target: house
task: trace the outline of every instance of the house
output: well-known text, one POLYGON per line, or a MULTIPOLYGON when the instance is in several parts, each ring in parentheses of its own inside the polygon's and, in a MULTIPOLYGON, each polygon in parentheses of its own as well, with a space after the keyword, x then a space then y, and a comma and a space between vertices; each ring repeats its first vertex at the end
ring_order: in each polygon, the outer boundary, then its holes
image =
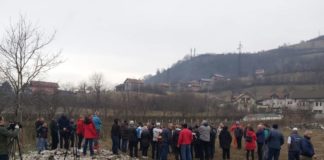
POLYGON ((297 91, 292 93, 290 98, 292 99, 292 104, 296 105, 296 108, 301 109, 309 110, 310 108, 313 112, 318 113, 324 113, 324 92, 320 90, 316 90, 318 91, 297 91))
POLYGON ((129 91, 140 92, 144 85, 144 84, 143 80, 142 80, 127 78, 124 82, 123 84, 118 85, 115 87, 116 91, 129 91))
POLYGON ((215 81, 222 80, 226 80, 225 77, 225 76, 219 74, 215 74, 210 78, 215 81))
POLYGON ((255 75, 257 79, 263 79, 264 78, 265 70, 263 69, 258 69, 255 71, 255 75))
POLYGON ((259 109, 264 111, 281 112, 282 110, 282 108, 286 107, 292 109, 294 105, 292 103, 292 99, 289 99, 289 94, 287 93, 282 93, 276 92, 278 93, 273 93, 268 96, 267 96, 262 99, 257 101, 258 106, 256 107, 259 109))
POLYGON ((196 92, 200 91, 201 89, 200 83, 197 81, 192 81, 188 82, 187 86, 187 90, 191 91, 196 92))
POLYGON ((274 93, 264 99, 258 100, 258 104, 257 108, 260 109, 265 109, 266 111, 281 112, 283 108, 286 108, 292 110, 310 110, 316 113, 324 113, 324 92, 322 91, 296 91, 289 94, 287 93, 274 93))
POLYGON ((28 85, 26 91, 27 89, 27 93, 35 94, 37 93, 41 93, 45 94, 52 95, 56 93, 57 93, 59 87, 58 83, 49 82, 39 81, 31 81, 28 85))
POLYGON ((255 105, 256 107, 256 100, 253 95, 247 92, 244 93, 242 93, 237 96, 232 97, 232 102, 237 105, 238 109, 238 110, 250 112, 255 105))

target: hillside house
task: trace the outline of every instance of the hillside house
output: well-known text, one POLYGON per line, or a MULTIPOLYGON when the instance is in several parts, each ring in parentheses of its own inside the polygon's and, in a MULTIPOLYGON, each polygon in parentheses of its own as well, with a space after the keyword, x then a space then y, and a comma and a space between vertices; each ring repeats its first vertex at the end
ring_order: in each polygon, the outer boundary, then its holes
POLYGON ((238 110, 250 112, 255 105, 256 107, 256 101, 254 97, 250 93, 246 92, 247 93, 242 93, 237 96, 232 97, 232 102, 237 105, 238 109, 238 110))
POLYGON ((291 103, 295 105, 297 109, 306 109, 306 110, 310 109, 314 112, 323 114, 324 112, 324 92, 322 91, 300 91, 298 92, 293 92, 291 96, 292 101, 291 103))
POLYGON ((123 82, 125 83, 116 86, 116 91, 125 91, 140 92, 144 85, 144 84, 143 80, 141 80, 128 78, 123 82))
POLYGON ((218 74, 214 74, 211 78, 213 81, 224 80, 226 80, 225 76, 218 74))
POLYGON ((28 85, 26 91, 28 92, 26 93, 35 94, 40 93, 45 94, 52 95, 56 93, 57 93, 59 87, 58 83, 49 82, 39 81, 31 81, 28 85))
POLYGON ((258 69, 255 71, 255 75, 257 79, 263 79, 264 78, 265 70, 263 69, 258 69))
POLYGON ((257 108, 259 109, 263 109, 265 111, 281 112, 283 107, 292 108, 290 109, 294 108, 294 105, 292 104, 293 100, 291 99, 289 99, 289 94, 287 93, 273 93, 268 96, 260 100, 258 100, 258 104, 257 108))

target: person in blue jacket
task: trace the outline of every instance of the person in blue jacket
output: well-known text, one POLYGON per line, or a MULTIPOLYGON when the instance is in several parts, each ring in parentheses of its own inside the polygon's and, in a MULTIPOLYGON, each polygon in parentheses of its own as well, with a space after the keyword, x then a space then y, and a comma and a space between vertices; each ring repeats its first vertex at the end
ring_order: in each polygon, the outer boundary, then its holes
POLYGON ((100 133, 102 125, 102 122, 100 118, 99 117, 99 113, 97 110, 92 117, 92 120, 94 124, 96 129, 96 133, 97 135, 95 139, 94 140, 94 150, 95 148, 98 152, 99 148, 99 143, 100 133))
POLYGON ((313 145, 312 146, 311 139, 312 131, 307 131, 304 133, 304 137, 301 141, 301 160, 312 160, 313 158, 316 159, 316 157, 313 145))
POLYGON ((264 127, 262 124, 259 124, 257 128, 258 128, 256 133, 257 141, 257 146, 258 160, 262 160, 263 158, 263 146, 265 143, 264 127))
POLYGON ((279 160, 280 153, 281 147, 284 143, 284 137, 282 133, 278 130, 278 125, 276 124, 274 124, 272 128, 273 128, 270 132, 270 133, 266 140, 268 148, 269 148, 268 156, 268 160, 279 160))

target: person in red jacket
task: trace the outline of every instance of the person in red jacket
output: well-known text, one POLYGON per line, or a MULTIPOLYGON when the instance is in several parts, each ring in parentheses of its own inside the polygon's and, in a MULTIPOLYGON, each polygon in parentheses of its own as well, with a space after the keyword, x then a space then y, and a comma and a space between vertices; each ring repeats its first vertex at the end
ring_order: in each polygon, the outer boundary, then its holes
POLYGON ((96 133, 96 129, 93 122, 92 123, 92 119, 89 117, 85 117, 84 122, 83 130, 85 142, 83 148, 83 153, 84 157, 86 155, 87 147, 88 146, 89 146, 90 152, 90 156, 93 156, 94 154, 93 146, 93 142, 97 135, 96 133))
POLYGON ((81 149, 81 145, 83 140, 84 134, 83 136, 84 132, 83 134, 84 128, 84 116, 82 115, 81 114, 78 120, 77 119, 77 124, 76 133, 78 137, 78 142, 77 146, 79 151, 81 149))
POLYGON ((191 145, 193 138, 192 132, 187 128, 187 124, 183 124, 182 127, 183 129, 180 131, 179 136, 178 143, 178 147, 180 147, 181 153, 181 159, 184 160, 190 160, 192 159, 191 154, 191 145))
POLYGON ((251 153, 252 160, 254 160, 254 152, 256 148, 256 142, 257 138, 255 133, 252 127, 250 127, 247 129, 246 136, 245 141, 246 141, 245 145, 246 151, 246 160, 249 160, 250 154, 251 153))

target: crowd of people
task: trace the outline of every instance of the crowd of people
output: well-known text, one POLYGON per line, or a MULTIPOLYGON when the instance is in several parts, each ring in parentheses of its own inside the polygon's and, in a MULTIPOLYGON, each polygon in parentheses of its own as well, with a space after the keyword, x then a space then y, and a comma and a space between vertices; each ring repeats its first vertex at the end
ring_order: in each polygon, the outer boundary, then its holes
POLYGON ((54 150, 58 148, 69 150, 71 148, 76 148, 78 152, 82 152, 85 157, 88 147, 90 152, 90 156, 94 155, 95 150, 99 151, 99 143, 100 133, 102 126, 102 122, 98 115, 98 111, 92 115, 87 116, 81 115, 75 124, 74 118, 69 118, 65 115, 60 116, 58 119, 52 119, 50 123, 49 128, 47 124, 42 117, 38 118, 35 123, 36 135, 36 144, 38 152, 40 153, 44 150, 48 150, 48 142, 47 138, 48 136, 48 132, 50 132, 51 138, 51 150, 54 150))
MULTIPOLYGON (((138 150, 142 152, 142 158, 147 158, 148 147, 151 147, 151 158, 155 160, 167 160, 169 156, 173 156, 177 160, 190 160, 194 159, 207 160, 211 160, 216 159, 215 154, 216 140, 219 139, 219 145, 222 150, 222 160, 230 160, 231 154, 232 143, 238 150, 242 150, 242 141, 244 141, 244 147, 246 154, 246 160, 254 160, 256 151, 258 160, 278 160, 280 155, 281 148, 284 143, 284 135, 278 130, 279 126, 274 123, 271 129, 267 124, 258 124, 256 132, 250 124, 244 127, 238 121, 230 127, 230 128, 222 123, 217 127, 209 124, 206 120, 203 120, 200 126, 196 125, 192 127, 184 123, 181 126, 170 123, 162 127, 160 122, 143 125, 140 121, 136 126, 133 121, 125 121, 119 125, 119 119, 115 119, 111 130, 112 148, 114 154, 118 154, 119 149, 126 154, 128 145, 130 157, 138 157, 138 150)), ((302 138, 298 133, 298 129, 293 127, 292 132, 287 141, 288 147, 288 160, 306 160, 316 158, 313 146, 310 140, 312 132, 307 130, 302 138)))
MULTIPOLYGON (((175 125, 171 123, 164 125, 158 122, 144 124, 140 122, 136 123, 133 121, 121 121, 115 119, 110 132, 112 143, 112 150, 113 154, 128 153, 130 157, 140 157, 147 160, 149 148, 151 151, 151 158, 155 160, 167 160, 169 156, 177 160, 191 160, 196 159, 205 160, 220 159, 227 160, 231 159, 231 149, 235 147, 239 151, 244 149, 246 153, 245 160, 253 160, 257 158, 259 160, 278 160, 282 146, 285 142, 283 134, 281 133, 277 124, 273 124, 271 129, 267 124, 259 124, 255 131, 251 125, 242 126, 238 121, 229 127, 221 123, 217 126, 210 124, 204 119, 200 125, 189 126, 185 122, 181 125, 175 125), (216 143, 217 139, 223 154, 215 157, 216 143)), ((99 143, 100 133, 102 129, 102 123, 97 113, 87 116, 81 115, 77 121, 64 115, 61 116, 57 119, 52 119, 48 127, 43 118, 39 118, 35 121, 37 144, 37 148, 40 154, 43 150, 50 149, 54 150, 60 148, 68 150, 72 147, 77 148, 77 152, 86 156, 89 147, 90 152, 90 156, 94 156, 95 150, 99 152, 99 143), (48 146, 48 131, 51 136, 51 144, 48 146)), ((314 148, 311 141, 312 131, 306 131, 302 137, 298 134, 298 128, 293 128, 291 134, 287 139, 288 155, 288 160, 307 160, 316 159, 314 148)), ((4 118, 0 116, 0 160, 7 160, 9 151, 7 144, 9 138, 15 138, 18 134, 19 126, 15 126, 10 129, 6 127, 4 118)))

